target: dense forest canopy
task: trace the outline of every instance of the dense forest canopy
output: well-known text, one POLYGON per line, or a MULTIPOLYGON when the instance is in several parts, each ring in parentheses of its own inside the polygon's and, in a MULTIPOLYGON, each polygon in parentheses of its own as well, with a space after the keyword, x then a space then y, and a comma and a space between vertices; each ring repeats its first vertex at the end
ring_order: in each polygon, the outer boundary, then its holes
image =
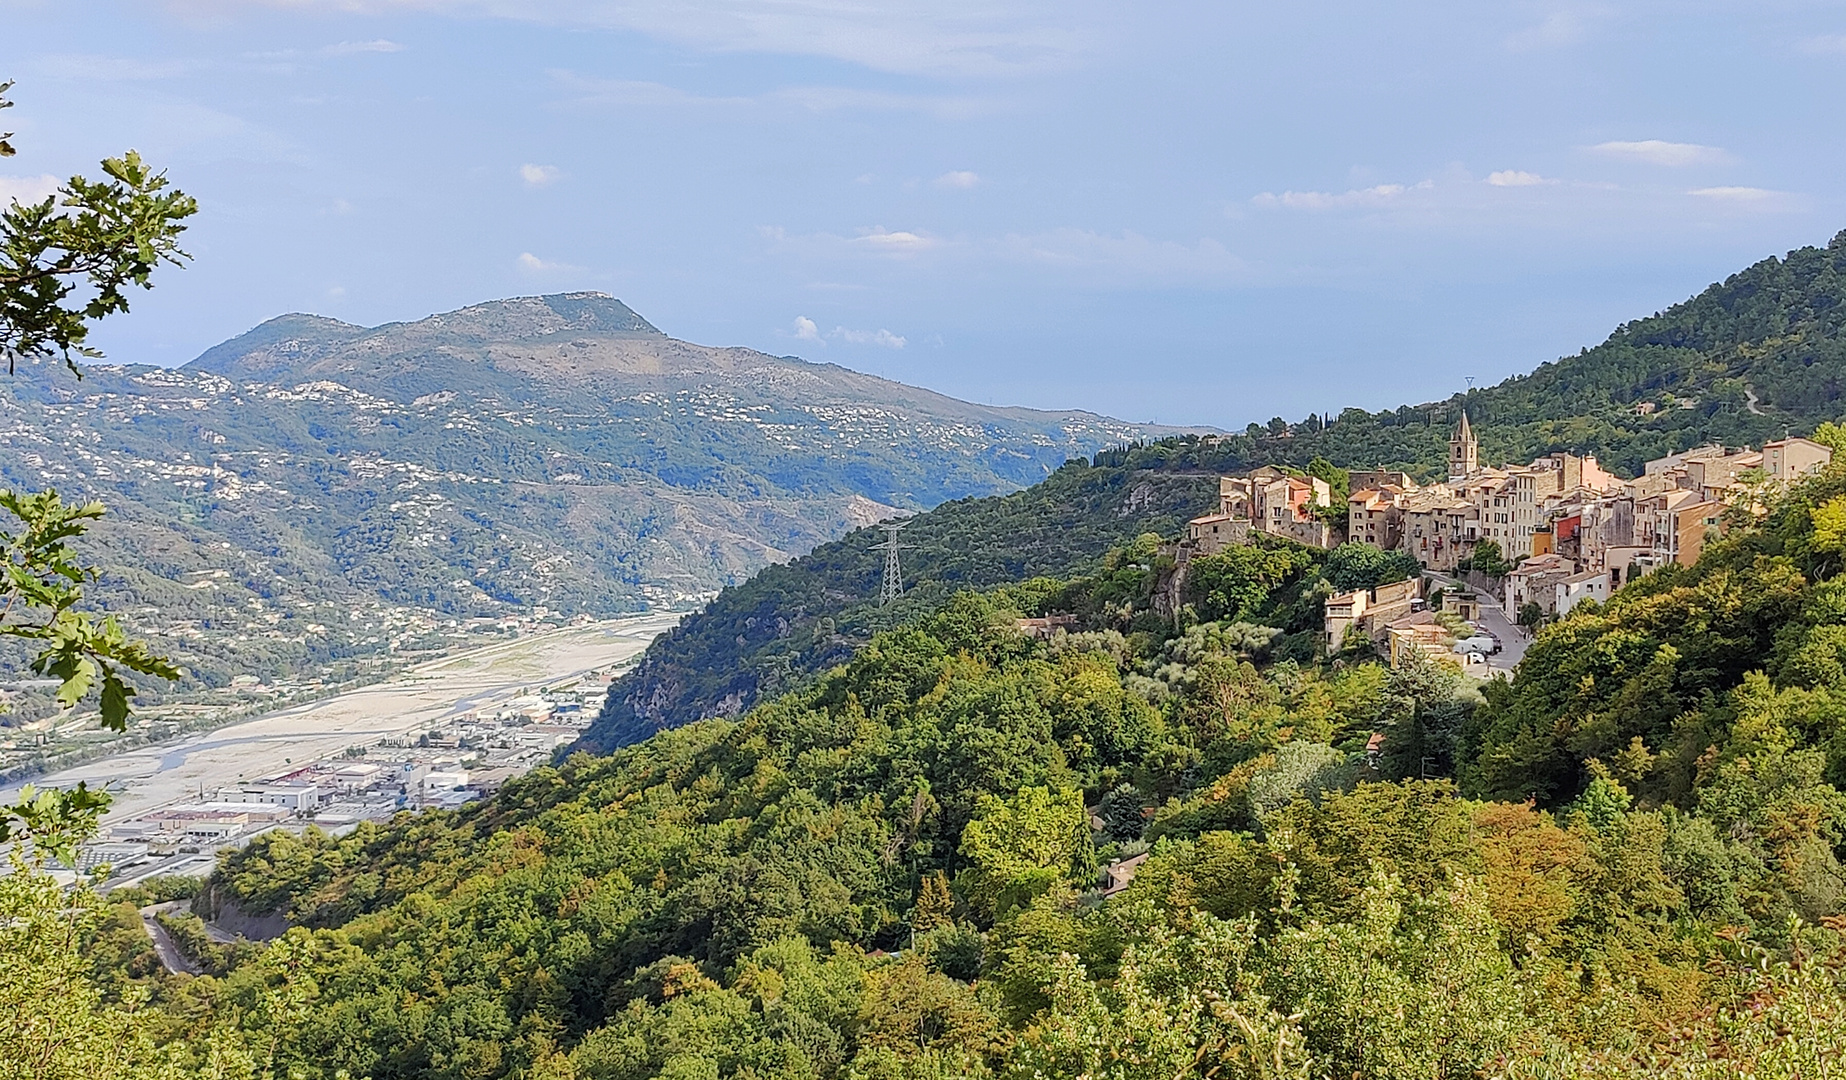
POLYGON ((851 656, 875 631, 901 624, 939 607, 959 588, 988 588, 1042 574, 1066 575, 1094 567, 1107 551, 1145 532, 1174 536, 1186 521, 1214 504, 1217 485, 1207 476, 1071 460, 1038 485, 1010 495, 956 500, 910 518, 900 538, 907 594, 889 609, 876 603, 884 564, 881 529, 861 529, 785 565, 771 567, 729 589, 651 646, 636 670, 618 681, 580 748, 600 752, 637 741, 660 729, 711 716, 732 715, 782 691, 796 687, 851 656))
POLYGON ((1846 802, 1836 786, 1846 713, 1835 706, 1846 611, 1836 600, 1846 549, 1846 467, 1793 490, 1758 527, 1739 529, 1694 567, 1645 579, 1542 630, 1518 679, 1482 685, 1439 663, 1322 662, 1307 648, 1328 576, 1368 562, 1281 545, 1209 559, 1183 600, 1199 620, 1179 629, 1149 604, 1166 571, 1151 537, 1115 547, 1092 573, 961 592, 906 625, 881 631, 841 667, 738 716, 695 722, 600 758, 581 754, 512 783, 491 803, 330 835, 273 833, 222 860, 210 902, 284 912, 297 929, 263 951, 216 953, 217 974, 151 980, 168 1048, 272 1045, 276 1061, 307 1076, 399 1077, 1588 1076, 1804 1076, 1846 1045, 1840 910, 1846 802), (1080 625, 1047 641, 1021 632, 1019 617, 1071 611, 1080 625), (1102 888, 1124 860, 1138 868, 1126 888, 1102 888), (278 1018, 278 994, 300 1006, 278 1018))

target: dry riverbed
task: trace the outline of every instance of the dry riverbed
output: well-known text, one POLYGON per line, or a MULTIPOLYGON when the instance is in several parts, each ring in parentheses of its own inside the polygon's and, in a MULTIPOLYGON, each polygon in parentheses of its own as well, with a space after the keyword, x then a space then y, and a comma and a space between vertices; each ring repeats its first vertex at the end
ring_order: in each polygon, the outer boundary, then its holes
MULTIPOLYGON (((156 746, 142 747, 28 781, 38 787, 71 787, 81 781, 108 789, 115 796, 107 820, 133 817, 170 803, 197 799, 225 786, 336 755, 349 747, 377 742, 578 674, 631 661, 681 617, 676 613, 656 613, 569 627, 496 644, 420 664, 384 682, 156 746)), ((0 789, 0 801, 12 801, 21 784, 0 789)))

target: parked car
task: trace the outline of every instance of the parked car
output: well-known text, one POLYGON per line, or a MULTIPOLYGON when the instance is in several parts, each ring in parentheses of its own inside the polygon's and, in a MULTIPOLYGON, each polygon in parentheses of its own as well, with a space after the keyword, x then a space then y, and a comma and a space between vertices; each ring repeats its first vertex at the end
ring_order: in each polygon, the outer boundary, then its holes
POLYGON ((1472 636, 1459 640, 1452 650, 1459 654, 1466 654, 1472 652, 1488 654, 1498 651, 1499 643, 1490 634, 1478 633, 1472 636))

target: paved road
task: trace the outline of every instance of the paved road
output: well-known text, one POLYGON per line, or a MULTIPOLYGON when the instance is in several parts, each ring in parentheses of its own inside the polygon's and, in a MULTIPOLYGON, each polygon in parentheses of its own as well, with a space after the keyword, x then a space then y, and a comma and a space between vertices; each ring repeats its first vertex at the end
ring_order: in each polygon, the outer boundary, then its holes
POLYGON ((1501 652, 1488 657, 1489 667, 1494 670, 1511 674, 1523 658, 1529 643, 1525 631, 1507 619, 1498 605, 1483 605, 1481 622, 1501 643, 1501 652))
POLYGON ((190 901, 179 900, 149 906, 139 909, 145 929, 162 964, 169 973, 195 975, 200 974, 202 968, 181 951, 165 927, 157 921, 157 915, 184 910, 190 906, 190 901))
MULTIPOLYGON (((1501 643, 1501 651, 1487 657, 1487 666, 1490 672, 1503 673, 1510 678, 1525 654, 1529 641, 1525 631, 1508 619, 1493 597, 1483 593, 1481 625, 1501 643)), ((1426 572, 1425 576, 1444 589, 1469 588, 1463 583, 1436 572, 1426 572)))

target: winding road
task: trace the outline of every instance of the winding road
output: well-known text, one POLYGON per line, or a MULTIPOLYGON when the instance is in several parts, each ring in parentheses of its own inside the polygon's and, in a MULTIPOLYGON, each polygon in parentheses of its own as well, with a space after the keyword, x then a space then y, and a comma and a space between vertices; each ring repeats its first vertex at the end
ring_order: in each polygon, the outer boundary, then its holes
POLYGON ((189 900, 177 900, 140 908, 139 912, 145 929, 153 943, 153 947, 164 968, 170 973, 196 975, 201 973, 202 968, 182 951, 164 926, 158 922, 158 916, 187 909, 191 905, 189 900))

